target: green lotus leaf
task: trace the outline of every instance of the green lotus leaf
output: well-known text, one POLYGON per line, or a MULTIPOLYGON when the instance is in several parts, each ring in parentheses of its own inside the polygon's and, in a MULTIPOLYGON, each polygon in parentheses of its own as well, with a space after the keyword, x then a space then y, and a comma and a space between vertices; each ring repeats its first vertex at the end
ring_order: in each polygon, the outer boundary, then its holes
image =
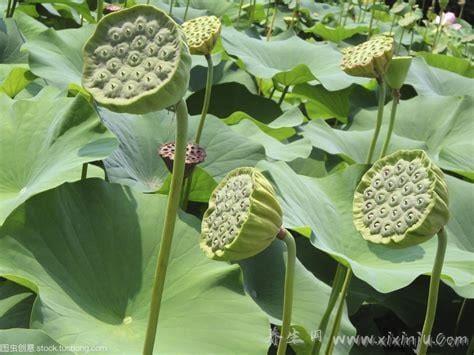
POLYGON ((27 328, 29 325, 29 321, 33 302, 35 298, 33 293, 29 290, 8 280, 2 280, 0 283, 0 329, 17 328, 27 328))
POLYGON ((343 49, 343 56, 341 64, 341 69, 350 75, 359 77, 376 78, 381 78, 386 72, 393 54, 394 44, 393 38, 388 36, 377 36, 356 46, 343 49))
POLYGON ((186 36, 187 41, 191 54, 200 54, 205 55, 211 53, 219 37, 221 29, 221 22, 216 16, 201 16, 185 22, 181 25, 186 36))
MULTIPOLYGON (((400 289, 408 285, 419 276, 431 272, 435 253, 437 248, 437 239, 433 238, 421 244, 408 247, 403 251, 364 241, 353 223, 353 202, 354 192, 367 167, 360 165, 354 165, 323 178, 315 178, 298 175, 284 163, 261 162, 256 167, 265 173, 269 172, 284 213, 284 225, 288 228, 296 229, 307 235, 315 247, 327 253, 340 262, 348 263, 356 276, 368 283, 378 291, 385 293, 400 289)), ((470 298, 474 297, 474 284, 472 276, 474 265, 474 246, 471 236, 474 223, 471 214, 472 197, 474 193, 474 185, 453 177, 446 176, 450 200, 450 219, 445 229, 448 235, 448 245, 442 273, 442 281, 451 287, 461 296, 470 298)))
POLYGON ((84 65, 82 81, 83 85, 98 103, 115 112, 143 113, 161 110, 178 102, 185 94, 188 86, 191 61, 189 50, 184 40, 184 35, 179 27, 166 13, 152 6, 140 5, 105 16, 98 24, 94 33, 84 46, 84 65))
POLYGON ((236 261, 254 256, 269 246, 276 237, 282 225, 282 211, 270 182, 259 172, 254 168, 247 167, 234 169, 219 183, 212 193, 208 208, 204 214, 201 229, 201 248, 209 258, 217 260, 236 261))
POLYGON ((69 355, 76 354, 76 352, 62 350, 61 344, 55 341, 42 330, 34 329, 28 329, 12 328, 10 329, 0 330, 0 344, 2 344, 2 354, 26 354, 30 353, 47 355, 48 354, 54 353, 58 355, 69 355))
POLYGON ((256 77, 268 79, 275 78, 283 85, 295 85, 311 81, 316 78, 327 90, 341 90, 355 83, 364 83, 366 80, 349 76, 341 71, 338 64, 341 58, 339 51, 330 44, 312 44, 305 41, 296 36, 280 40, 266 41, 252 38, 232 28, 223 27, 222 32, 223 45, 228 53, 238 58, 244 63, 247 70, 256 77), (298 55, 288 55, 288 53, 298 53, 298 55))
POLYGON ((401 150, 379 160, 363 175, 354 195, 353 210, 355 227, 361 234, 365 240, 391 247, 406 247, 419 244, 431 238, 447 223, 449 218, 447 186, 442 171, 432 163, 424 151, 418 150, 401 150))
MULTIPOLYGON (((402 100, 398 108, 397 118, 394 126, 392 138, 388 149, 389 153, 402 149, 425 149, 431 160, 441 168, 474 179, 474 143, 472 138, 474 134, 474 126, 472 122, 472 108, 473 98, 469 96, 461 97, 418 96, 409 100, 402 100)), ((354 117, 350 130, 335 129, 320 120, 311 122, 307 125, 302 127, 303 136, 310 139, 314 147, 324 150, 332 154, 339 154, 351 161, 361 163, 365 162, 368 146, 373 133, 376 117, 376 111, 369 109, 362 109, 354 117)), ((389 120, 390 108, 386 106, 380 137, 385 136, 389 120)), ((376 156, 380 151, 383 143, 380 139, 375 150, 376 156)))
MULTIPOLYGON (((0 230, 0 275, 36 290, 38 294, 31 316, 31 327, 43 331, 59 344, 69 347, 90 345, 101 349, 97 353, 141 354, 147 321, 156 260, 161 238, 160 227, 164 221, 167 197, 156 194, 144 194, 116 184, 110 184, 94 178, 72 184, 66 184, 30 199, 13 213, 0 230)), ((244 294, 239 266, 207 260, 197 244, 199 220, 183 213, 176 223, 176 241, 172 247, 157 335, 156 352, 166 354, 179 352, 205 354, 224 353, 230 349, 237 349, 247 354, 262 354, 268 349, 269 324, 267 317, 249 297, 244 294)))
POLYGON ((321 36, 325 40, 338 43, 342 41, 352 37, 357 34, 367 32, 369 26, 363 25, 356 25, 344 27, 340 26, 336 26, 335 28, 324 25, 322 22, 318 22, 317 24, 303 31, 306 32, 313 33, 321 36))
POLYGON ((117 143, 115 138, 101 123, 97 114, 92 106, 82 97, 69 98, 63 97, 55 90, 51 88, 43 89, 35 98, 12 101, 5 94, 0 96, 0 225, 13 210, 30 197, 38 193, 55 187, 65 182, 79 180, 81 176, 81 170, 82 164, 105 158, 115 149, 117 143))
POLYGON ((474 96, 472 81, 472 79, 435 66, 428 65, 424 58, 414 58, 405 83, 414 87, 419 96, 460 96, 469 95, 474 96))
MULTIPOLYGON (((168 175, 167 168, 158 155, 157 150, 161 144, 168 142, 174 138, 175 123, 171 120, 171 113, 164 111, 139 116, 115 113, 102 108, 99 111, 105 125, 118 137, 119 147, 104 162, 110 181, 131 186, 143 192, 153 192, 159 190, 168 175)), ((206 149, 207 156, 205 161, 198 166, 204 170, 214 179, 219 181, 230 171, 243 165, 252 166, 265 157, 264 146, 236 133, 214 116, 209 115, 206 119, 206 128, 203 132, 201 143, 206 149)), ((200 118, 191 116, 189 122, 188 140, 193 140, 200 118)), ((212 189, 207 192, 209 196, 212 189)))
MULTIPOLYGON (((49 84, 54 85, 62 89, 68 88, 70 84, 80 85, 83 65, 82 49, 86 39, 90 37, 94 29, 94 25, 84 25, 83 27, 75 29, 68 29, 57 31, 51 28, 43 31, 29 38, 23 47, 27 49, 28 53, 28 63, 31 71, 36 75, 47 80, 49 84)), ((30 28, 29 21, 22 28, 30 28)))

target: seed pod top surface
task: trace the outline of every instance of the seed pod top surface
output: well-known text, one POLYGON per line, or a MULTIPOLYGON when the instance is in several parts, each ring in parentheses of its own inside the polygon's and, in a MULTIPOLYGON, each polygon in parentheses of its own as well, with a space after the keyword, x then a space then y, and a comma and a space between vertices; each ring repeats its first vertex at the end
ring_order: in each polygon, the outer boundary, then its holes
POLYGON ((372 78, 381 78, 386 71, 393 54, 394 42, 392 37, 386 36, 377 36, 365 42, 353 47, 345 48, 343 51, 343 55, 341 65, 342 70, 348 74, 354 76, 372 78))
POLYGON ((177 24, 166 14, 153 6, 140 5, 106 15, 98 24, 94 33, 84 46, 84 65, 82 81, 83 85, 99 104, 117 112, 144 113, 160 110, 175 104, 183 97, 188 87, 191 63, 191 58, 182 32, 177 24))
POLYGON ((211 53, 216 43, 221 31, 221 21, 215 16, 201 16, 203 17, 198 17, 183 23, 182 27, 186 35, 186 37, 190 50, 191 54, 199 54, 203 55, 211 53))
POLYGON ((268 247, 278 234, 282 223, 282 211, 273 188, 269 181, 259 172, 255 168, 246 167, 236 169, 229 173, 214 190, 209 201, 209 206, 204 215, 202 223, 200 247, 209 258, 217 260, 236 261, 254 256, 268 247))
POLYGON ((393 247, 407 247, 421 243, 429 239, 434 235, 447 223, 449 218, 447 185, 442 171, 434 165, 424 151, 418 150, 400 150, 379 160, 365 173, 356 189, 353 204, 353 214, 354 224, 365 240, 393 247))

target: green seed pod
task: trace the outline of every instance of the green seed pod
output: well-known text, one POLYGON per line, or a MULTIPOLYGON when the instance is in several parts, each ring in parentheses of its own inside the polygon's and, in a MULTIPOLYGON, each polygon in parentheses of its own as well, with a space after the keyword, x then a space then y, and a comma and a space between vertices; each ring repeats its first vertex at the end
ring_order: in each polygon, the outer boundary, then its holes
POLYGON ((211 53, 216 43, 221 31, 221 22, 216 16, 203 16, 184 22, 182 27, 186 35, 191 54, 198 54, 205 55, 211 53))
POLYGON ((408 56, 402 56, 400 57, 393 57, 385 74, 385 81, 391 89, 399 90, 403 85, 405 81, 412 61, 412 57, 408 56))
POLYGON ((385 74, 393 54, 394 42, 392 37, 386 36, 378 36, 354 47, 347 48, 342 51, 343 55, 341 66, 342 70, 348 74, 354 76, 372 78, 380 78, 385 74))
POLYGON ((94 98, 101 105, 113 111, 139 114, 160 110, 173 105, 183 97, 188 87, 191 64, 191 59, 188 47, 185 42, 185 37, 180 28, 168 15, 153 6, 140 5, 112 13, 102 18, 93 34, 86 43, 84 47, 84 66, 82 80, 83 86, 94 98), (162 70, 163 66, 167 68, 166 72, 162 70))
POLYGON ((246 167, 233 170, 220 182, 211 195, 209 206, 204 215, 202 223, 200 247, 210 259, 228 261, 235 261, 251 257, 266 249, 276 237, 282 224, 282 211, 273 188, 269 181, 259 172, 255 168, 246 167))
POLYGON ((364 239, 374 243, 381 244, 391 247, 407 247, 421 243, 431 238, 447 223, 449 218, 447 186, 442 171, 434 165, 424 151, 418 150, 400 150, 379 160, 365 173, 356 189, 353 204, 353 218, 355 227, 362 235, 364 239), (376 198, 382 194, 384 198, 376 198))

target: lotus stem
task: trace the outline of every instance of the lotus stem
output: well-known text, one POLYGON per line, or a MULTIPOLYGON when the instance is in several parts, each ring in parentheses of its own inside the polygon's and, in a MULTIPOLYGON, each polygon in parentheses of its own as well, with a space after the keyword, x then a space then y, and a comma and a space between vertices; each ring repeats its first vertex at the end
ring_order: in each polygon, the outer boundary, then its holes
POLYGON ((341 295, 334 322, 330 336, 328 346, 325 353, 327 355, 332 355, 334 346, 334 339, 338 333, 340 328, 340 324, 341 322, 345 299, 348 291, 348 285, 349 287, 352 272, 349 266, 346 271, 343 285, 340 293, 341 295))
POLYGON ((9 13, 10 15, 11 4, 11 0, 8 0, 7 5, 6 12, 6 16, 7 18, 10 17, 9 13))
POLYGON ((150 310, 146 335, 143 352, 144 355, 152 355, 153 351, 160 310, 166 274, 172 241, 177 214, 180 200, 180 196, 184 173, 187 138, 188 115, 185 101, 182 98, 176 105, 177 127, 175 145, 175 156, 171 182, 162 234, 161 243, 156 266, 155 275, 150 304, 150 310))
POLYGON ((205 121, 206 116, 208 111, 210 101, 213 82, 213 63, 211 54, 206 54, 205 57, 206 58, 208 67, 206 85, 205 94, 201 116, 195 139, 195 144, 199 144, 205 121))
POLYGON ((186 6, 184 14, 183 21, 186 21, 187 16, 189 8, 190 2, 190 0, 187 0, 186 6))
POLYGON ((372 159, 380 130, 382 122, 384 109, 385 97, 385 84, 382 78, 377 79, 379 90, 378 108, 376 125, 375 129, 369 149, 368 155, 366 160, 366 164, 370 164, 372 159))
MULTIPOLYGON (((207 61, 208 67, 205 94, 201 116, 195 138, 195 143, 199 144, 204 126, 205 120, 207 114, 210 101, 213 81, 213 66, 212 57, 209 53, 205 55, 207 61)), ((191 172, 190 176, 185 180, 181 206, 183 210, 186 210, 188 205, 189 195, 192 183, 193 172, 191 172)))
POLYGON ((337 299, 342 287, 344 279, 345 271, 344 272, 345 267, 342 264, 338 263, 335 275, 333 280, 332 287, 327 307, 325 312, 320 322, 318 329, 320 330, 322 338, 315 338, 312 348, 311 355, 319 355, 323 339, 332 313, 336 304, 337 299))
POLYGON ((271 91, 268 98, 271 99, 272 99, 273 96, 276 90, 276 86, 274 86, 271 91))
POLYGON ((372 3, 371 11, 371 15, 369 24, 368 37, 367 36, 368 40, 371 36, 372 34, 372 29, 374 16, 374 12, 375 12, 374 8, 376 1, 377 0, 373 0, 372 3))
POLYGON ((266 30, 268 27, 268 23, 270 15, 271 1, 272 0, 268 0, 267 5, 265 20, 265 24, 264 26, 266 30))
POLYGON ((81 180, 85 180, 87 177, 88 167, 88 163, 83 163, 82 167, 81 176, 81 180))
POLYGON ((390 141, 394 126, 397 108, 399 103, 400 97, 400 91, 396 89, 395 88, 392 92, 392 99, 393 97, 389 125, 384 143, 380 156, 380 159, 384 157, 387 151, 390 141))
POLYGON ((253 25, 252 24, 254 20, 256 5, 256 0, 251 1, 251 6, 249 20, 249 25, 253 25))
POLYGON ((238 15, 238 20, 240 20, 242 7, 243 5, 244 0, 240 0, 238 15))
POLYGON ((6 17, 13 17, 15 9, 16 9, 17 1, 18 0, 13 0, 11 3, 10 0, 8 1, 6 17))
POLYGON ((408 49, 408 53, 412 52, 411 51, 414 37, 414 28, 412 28, 411 34, 409 47, 408 49))
POLYGON ((442 10, 440 13, 440 20, 438 25, 436 31, 433 43, 432 50, 431 50, 432 52, 436 49, 439 38, 441 34, 441 30, 444 13, 442 10))
POLYGON ((266 39, 268 42, 271 38, 275 21, 277 12, 277 3, 275 0, 274 10, 271 21, 270 26, 267 33, 266 39))
POLYGON ((298 20, 298 16, 297 15, 299 12, 300 4, 300 0, 296 0, 296 3, 295 8, 292 15, 292 19, 290 24, 290 28, 292 28, 297 20, 298 20))
POLYGON ((285 355, 291 326, 292 307, 293 301, 294 279, 296 256, 296 246, 294 238, 288 230, 283 229, 283 235, 281 238, 279 232, 279 238, 285 242, 287 249, 287 258, 284 291, 283 312, 281 334, 277 351, 277 355, 285 355))
POLYGON ((104 0, 97 0, 97 8, 96 21, 99 22, 103 15, 104 4, 104 0))
POLYGON ((174 2, 174 0, 168 0, 170 1, 169 8, 169 15, 171 16, 172 14, 174 2))
POLYGON ((435 319, 440 279, 442 269, 447 246, 447 235, 446 231, 443 227, 438 233, 438 244, 434 263, 431 275, 426 314, 422 332, 420 345, 418 355, 426 355, 430 337, 434 322, 435 319))
POLYGON ((392 19, 389 33, 392 34, 393 28, 397 17, 398 16, 394 14, 393 18, 392 19))
POLYGON ((278 105, 281 105, 289 89, 289 85, 288 85, 284 87, 282 94, 278 102, 278 105))
POLYGON ((456 323, 454 331, 454 336, 456 336, 458 335, 459 327, 465 307, 467 300, 468 299, 464 298, 461 304, 458 315, 456 321, 456 323))
POLYGON ((402 27, 401 35, 400 36, 399 43, 397 47, 396 53, 398 54, 400 53, 401 45, 402 47, 402 42, 404 34, 405 28, 402 27))
POLYGON ((460 4, 460 11, 458 16, 459 20, 460 18, 461 20, 463 15, 465 4, 464 2, 461 6, 460 4))

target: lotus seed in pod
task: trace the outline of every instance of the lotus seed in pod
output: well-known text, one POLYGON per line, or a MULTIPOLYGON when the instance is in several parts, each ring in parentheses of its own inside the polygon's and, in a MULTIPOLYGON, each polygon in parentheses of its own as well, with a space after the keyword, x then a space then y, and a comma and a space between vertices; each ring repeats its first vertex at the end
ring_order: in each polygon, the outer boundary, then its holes
POLYGON ((391 60, 393 54, 394 44, 393 38, 388 36, 378 36, 354 47, 347 48, 342 51, 343 55, 341 65, 341 69, 350 75, 354 76, 372 78, 381 78, 386 72, 391 60))
POLYGON ((100 105, 117 112, 144 113, 160 110, 175 104, 183 97, 188 87, 191 62, 190 53, 185 41, 185 35, 177 24, 166 13, 152 6, 140 5, 113 13, 102 18, 94 33, 84 46, 84 65, 82 81, 84 87, 100 105))
POLYGON ((233 170, 222 180, 213 192, 209 202, 209 206, 204 215, 201 232, 201 248, 210 259, 229 261, 236 261, 251 257, 259 253, 268 247, 276 237, 282 224, 282 211, 271 183, 259 172, 255 169, 246 167, 233 170))
POLYGON ((355 192, 353 206, 354 226, 367 241, 392 247, 405 247, 414 245, 424 242, 436 234, 447 223, 449 218, 447 185, 442 171, 435 165, 431 161, 424 151, 418 150, 400 150, 379 160, 364 174, 355 192))
POLYGON ((191 54, 198 54, 205 55, 211 53, 216 43, 221 31, 221 22, 216 16, 203 16, 184 22, 182 27, 186 35, 186 37, 190 50, 191 54))

